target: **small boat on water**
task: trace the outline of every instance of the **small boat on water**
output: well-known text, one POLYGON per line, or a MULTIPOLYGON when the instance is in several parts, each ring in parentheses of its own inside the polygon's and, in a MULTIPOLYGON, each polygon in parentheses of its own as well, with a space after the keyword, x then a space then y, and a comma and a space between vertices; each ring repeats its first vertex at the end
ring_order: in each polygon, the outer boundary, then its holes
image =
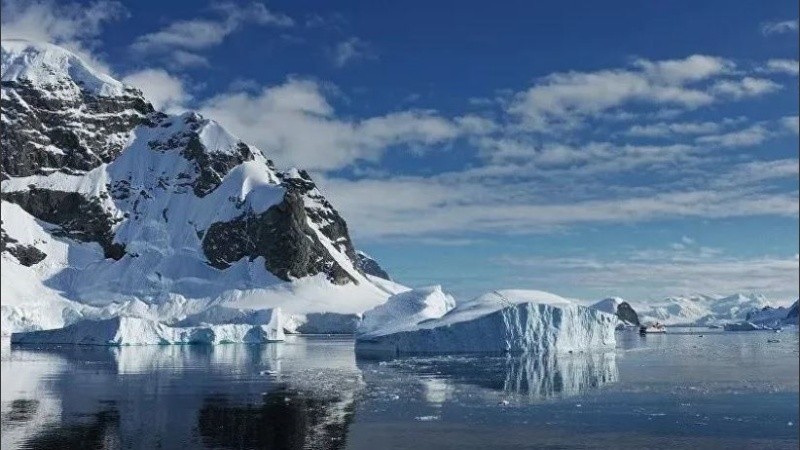
POLYGON ((666 333, 666 325, 656 322, 648 325, 642 325, 639 330, 640 334, 666 333))

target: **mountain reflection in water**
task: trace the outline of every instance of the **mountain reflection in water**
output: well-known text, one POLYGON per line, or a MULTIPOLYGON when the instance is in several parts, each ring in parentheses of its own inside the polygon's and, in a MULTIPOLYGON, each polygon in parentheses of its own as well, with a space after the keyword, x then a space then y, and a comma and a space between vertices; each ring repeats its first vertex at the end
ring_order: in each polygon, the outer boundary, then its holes
POLYGON ((361 403, 369 402, 369 395, 362 395, 366 383, 376 383, 368 390, 380 393, 397 380, 405 384, 404 395, 420 392, 419 400, 430 403, 445 403, 461 386, 486 395, 522 394, 534 400, 579 393, 614 381, 618 377, 613 354, 557 356, 486 357, 476 356, 409 358, 387 361, 356 361, 350 339, 293 338, 284 344, 201 346, 152 346, 116 348, 73 346, 5 349, 4 375, 9 365, 27 378, 3 384, 3 447, 47 448, 170 447, 190 446, 218 448, 304 448, 337 449, 346 446, 348 430, 361 403))

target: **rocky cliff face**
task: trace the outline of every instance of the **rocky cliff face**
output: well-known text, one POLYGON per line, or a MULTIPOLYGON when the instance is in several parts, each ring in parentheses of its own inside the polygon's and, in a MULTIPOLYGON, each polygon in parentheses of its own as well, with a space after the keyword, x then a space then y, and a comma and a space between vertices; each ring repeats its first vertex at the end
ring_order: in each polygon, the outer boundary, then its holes
POLYGON ((636 325, 641 325, 637 314, 630 304, 626 302, 621 302, 617 307, 616 316, 622 321, 629 324, 636 325))
MULTIPOLYGON (((278 171, 264 153, 234 137, 214 121, 194 113, 169 115, 156 111, 140 92, 92 69, 75 55, 55 46, 20 41, 2 41, 2 204, 3 212, 2 249, 4 263, 31 267, 33 278, 71 300, 83 301, 103 295, 111 299, 136 299, 149 303, 200 298, 207 303, 222 295, 235 298, 261 288, 307 278, 320 278, 338 286, 369 284, 348 233, 346 222, 317 188, 309 174, 301 170, 278 171), (28 230, 35 225, 43 234, 37 239, 28 230)), ((20 282, 3 277, 3 293, 20 282)), ((376 299, 386 294, 372 285, 376 299)))
POLYGON ((380 265, 377 261, 365 253, 359 251, 356 255, 357 257, 357 266, 366 274, 391 281, 391 277, 380 265))

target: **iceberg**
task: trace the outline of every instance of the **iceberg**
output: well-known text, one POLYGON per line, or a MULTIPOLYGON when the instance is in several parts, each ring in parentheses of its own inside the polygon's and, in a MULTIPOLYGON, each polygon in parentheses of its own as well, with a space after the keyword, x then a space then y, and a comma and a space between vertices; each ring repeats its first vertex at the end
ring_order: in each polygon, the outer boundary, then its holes
POLYGON ((520 354, 565 353, 614 348, 617 318, 613 315, 579 305, 556 295, 540 291, 506 290, 491 292, 457 305, 439 317, 427 317, 415 323, 397 321, 396 316, 381 314, 388 310, 401 310, 402 305, 413 311, 418 297, 409 294, 391 297, 387 303, 365 313, 364 322, 356 336, 356 353, 362 356, 412 353, 473 353, 520 354))
POLYGON ((327 312, 310 313, 294 318, 298 324, 292 332, 303 334, 336 334, 353 335, 362 320, 361 315, 356 313, 350 314, 327 312))
POLYGON ((357 335, 364 337, 375 335, 383 335, 396 332, 411 330, 421 322, 426 320, 440 318, 455 307, 455 300, 451 295, 444 293, 441 286, 433 286, 414 289, 391 296, 385 303, 374 308, 366 313, 357 331, 357 335))
POLYGON ((743 322, 723 324, 724 331, 756 331, 773 330, 773 328, 768 327, 764 325, 752 323, 752 322, 745 321, 743 322))
POLYGON ((140 345, 201 344, 246 343, 251 344, 284 341, 283 329, 280 324, 280 314, 275 314, 272 322, 262 325, 237 324, 207 325, 188 327, 171 327, 156 321, 131 317, 117 317, 105 320, 95 321, 84 320, 63 328, 37 331, 13 333, 11 337, 11 344, 63 344, 117 346, 140 345))

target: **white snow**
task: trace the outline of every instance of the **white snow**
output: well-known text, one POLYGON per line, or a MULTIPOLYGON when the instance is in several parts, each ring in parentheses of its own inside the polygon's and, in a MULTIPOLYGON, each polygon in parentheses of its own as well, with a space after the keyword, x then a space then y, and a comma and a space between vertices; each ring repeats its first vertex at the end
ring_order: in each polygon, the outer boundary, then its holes
POLYGON ((388 328, 384 334, 379 327, 366 335, 357 335, 356 350, 362 354, 379 353, 399 354, 404 353, 453 353, 464 352, 523 353, 570 352, 614 348, 616 318, 611 315, 576 304, 556 295, 538 291, 508 290, 488 293, 460 304, 440 318, 423 321, 411 329, 395 332, 393 328, 388 328))
POLYGON ((729 322, 745 321, 748 313, 760 310, 769 305, 769 301, 761 294, 740 294, 728 296, 704 295, 697 295, 669 297, 663 300, 638 304, 635 308, 639 315, 641 323, 657 322, 669 325, 719 325, 729 322))
POLYGON ((46 87, 48 92, 54 96, 69 95, 76 95, 79 84, 93 94, 103 96, 118 96, 124 92, 125 86, 120 82, 92 68, 78 56, 55 45, 14 39, 2 39, 2 59, 0 63, 0 68, 2 72, 2 81, 18 81, 25 80, 36 86, 46 87))
POLYGON ((262 325, 231 324, 225 325, 204 325, 193 327, 170 327, 155 321, 137 318, 121 317, 98 321, 85 320, 60 329, 13 333, 10 342, 17 344, 68 344, 117 346, 126 345, 206 344, 239 343, 259 343, 283 341, 284 337, 278 313, 270 324, 262 325))
POLYGON ((394 333, 411 330, 424 320, 438 319, 455 307, 455 301, 452 296, 443 292, 439 285, 415 289, 394 295, 387 300, 385 304, 380 305, 365 313, 357 332, 359 336, 366 338, 373 336, 394 333))
POLYGON ((618 297, 611 297, 599 301, 591 306, 591 308, 604 312, 611 314, 617 314, 617 311, 620 304, 624 302, 624 300, 618 297))

